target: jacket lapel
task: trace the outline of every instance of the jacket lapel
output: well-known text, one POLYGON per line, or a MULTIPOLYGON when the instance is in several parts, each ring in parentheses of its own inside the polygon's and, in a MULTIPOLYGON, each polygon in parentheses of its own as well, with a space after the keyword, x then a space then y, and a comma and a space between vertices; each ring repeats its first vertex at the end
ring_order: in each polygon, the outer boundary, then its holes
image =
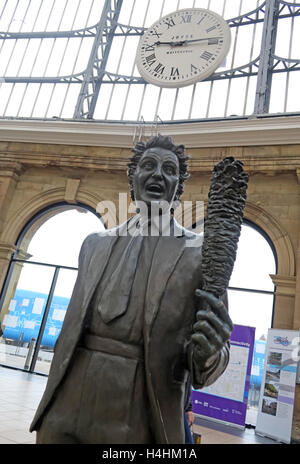
POLYGON ((83 302, 82 304, 83 308, 86 308, 90 301, 93 295, 97 285, 100 281, 104 272, 111 254, 114 245, 117 241, 118 237, 128 233, 128 228, 130 227, 134 228, 137 221, 137 217, 132 217, 128 221, 113 229, 108 230, 106 234, 103 234, 96 245, 88 266, 86 276, 84 276, 85 283, 84 288, 83 302))
POLYGON ((87 307, 93 295, 97 285, 101 279, 108 262, 113 246, 116 242, 118 238, 117 236, 109 236, 109 235, 100 239, 96 249, 91 259, 87 270, 87 274, 85 278, 86 285, 84 286, 83 305, 82 303, 83 309, 87 307))

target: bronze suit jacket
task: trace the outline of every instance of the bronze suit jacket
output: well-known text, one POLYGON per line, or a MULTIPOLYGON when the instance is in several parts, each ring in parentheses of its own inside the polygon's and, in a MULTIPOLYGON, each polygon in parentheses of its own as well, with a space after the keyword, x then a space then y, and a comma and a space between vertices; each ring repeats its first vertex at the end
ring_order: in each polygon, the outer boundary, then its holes
MULTIPOLYGON (((193 348, 188 341, 192 331, 192 326, 195 321, 195 308, 194 293, 201 283, 201 247, 192 247, 186 246, 188 240, 192 240, 196 235, 177 225, 182 232, 180 236, 162 237, 155 251, 148 281, 144 312, 144 345, 147 391, 151 407, 151 422, 154 426, 154 430, 156 443, 184 443, 183 414, 184 386, 189 370, 192 384, 197 389, 214 382, 226 368, 229 358, 229 343, 224 347, 211 367, 205 371, 200 371, 194 359, 193 348)), ((47 409, 65 374, 84 329, 86 315, 89 304, 103 273, 120 228, 89 235, 85 240, 80 251, 78 275, 60 335, 57 341, 46 388, 29 430, 37 430, 47 409)))

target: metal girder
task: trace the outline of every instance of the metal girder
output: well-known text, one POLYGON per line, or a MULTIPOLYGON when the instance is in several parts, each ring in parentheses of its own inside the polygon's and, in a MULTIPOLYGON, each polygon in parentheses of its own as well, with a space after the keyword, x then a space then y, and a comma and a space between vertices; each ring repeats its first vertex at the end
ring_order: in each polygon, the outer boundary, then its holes
POLYGON ((247 77, 257 75, 259 66, 260 57, 257 57, 257 58, 246 64, 238 67, 222 71, 214 74, 205 80, 208 81, 228 79, 236 78, 241 77, 247 77))
MULTIPOLYGON (((260 57, 257 58, 246 64, 235 68, 222 71, 214 74, 205 79, 205 81, 220 80, 241 77, 257 75, 259 66, 260 57)), ((104 72, 103 77, 102 84, 108 84, 106 83, 113 84, 117 83, 120 84, 146 84, 146 81, 142 77, 121 75, 107 72, 104 72)))
POLYGON ((34 83, 47 84, 51 83, 56 84, 65 83, 67 84, 80 83, 80 84, 84 82, 84 76, 82 72, 78 74, 70 75, 66 76, 48 77, 4 77, 0 77, 0 82, 11 83, 26 83, 30 84, 34 83))
POLYGON ((300 60, 298 59, 291 59, 279 57, 275 55, 273 56, 274 62, 273 61, 272 71, 273 73, 284 72, 288 71, 288 72, 292 71, 296 71, 300 70, 300 60))
POLYGON ((263 114, 269 112, 270 94, 271 90, 272 72, 276 39, 279 6, 280 0, 270 0, 266 3, 265 18, 262 36, 260 59, 257 82, 256 93, 254 108, 254 114, 263 114))
POLYGON ((95 37, 97 30, 97 25, 95 25, 90 27, 82 29, 77 30, 63 31, 27 32, 0 32, 0 39, 6 40, 7 39, 33 39, 38 38, 36 39, 51 38, 71 38, 76 37, 80 38, 85 37, 95 37))
POLYGON ((240 27, 238 26, 253 24, 264 21, 266 5, 266 1, 265 0, 262 4, 255 9, 249 12, 234 18, 227 20, 228 25, 231 27, 240 27))
MULTIPOLYGON (((238 67, 222 71, 214 74, 205 79, 205 81, 211 81, 253 76, 257 75, 259 70, 260 56, 259 56, 247 64, 238 67)), ((75 75, 56 77, 5 77, 2 82, 11 83, 67 83, 65 84, 83 83, 84 79, 83 72, 75 75)), ((108 72, 104 72, 102 75, 102 84, 125 84, 129 85, 134 84, 147 84, 145 80, 141 77, 116 74, 108 72)), ((273 73, 277 73, 289 71, 296 71, 300 70, 300 60, 294 59, 288 59, 274 55, 272 67, 270 69, 273 73)))
POLYGON ((280 2, 279 13, 279 18, 288 17, 299 16, 300 14, 300 4, 293 3, 281 0, 283 1, 280 2))
POLYGON ((101 17, 97 27, 97 31, 86 71, 82 74, 84 78, 74 113, 74 119, 92 118, 94 113, 97 99, 102 81, 102 75, 105 69, 118 19, 120 12, 123 0, 106 0, 101 17))
MULTIPOLYGON (((56 31, 22 32, 0 32, 0 40, 13 39, 33 39, 56 38, 74 38, 95 37, 100 23, 89 27, 75 30, 63 31, 56 31)), ((114 36, 139 36, 143 34, 145 28, 126 25, 121 24, 117 23, 115 29, 114 36)), ((108 33, 106 29, 103 32, 104 37, 108 33)))
POLYGON ((143 27, 139 27, 127 25, 125 25, 117 23, 115 31, 115 35, 118 36, 125 36, 132 35, 137 36, 142 35, 147 28, 143 27))
MULTIPOLYGON (((84 83, 84 73, 80 73, 75 75, 55 77, 6 77, 2 80, 8 83, 80 83, 84 83)), ((207 78, 206 81, 227 79, 257 75, 259 56, 256 59, 242 66, 235 68, 215 73, 207 78)), ((101 75, 101 84, 146 84, 146 81, 141 77, 116 74, 105 71, 101 75)), ((99 80, 95 76, 94 81, 94 85, 99 80)))

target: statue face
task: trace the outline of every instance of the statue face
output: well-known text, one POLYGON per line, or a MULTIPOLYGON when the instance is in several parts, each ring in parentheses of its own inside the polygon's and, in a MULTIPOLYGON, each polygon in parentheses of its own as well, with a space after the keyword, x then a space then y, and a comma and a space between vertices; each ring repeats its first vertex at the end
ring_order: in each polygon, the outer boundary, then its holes
POLYGON ((166 201, 171 205, 178 187, 179 179, 179 162, 177 157, 172 151, 157 147, 153 147, 145 151, 138 164, 133 178, 134 192, 136 200, 145 202, 148 206, 151 202, 166 201))

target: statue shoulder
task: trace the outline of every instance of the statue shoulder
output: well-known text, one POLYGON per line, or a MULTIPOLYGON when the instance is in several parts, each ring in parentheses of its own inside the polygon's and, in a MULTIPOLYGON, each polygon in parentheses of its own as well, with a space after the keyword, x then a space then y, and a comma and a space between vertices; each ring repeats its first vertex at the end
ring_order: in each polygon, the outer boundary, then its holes
POLYGON ((113 230, 114 229, 105 229, 100 231, 89 234, 84 240, 81 247, 86 248, 95 247, 97 244, 101 242, 103 238, 107 237, 111 237, 116 235, 113 230))
POLYGON ((121 235, 125 228, 129 227, 129 223, 133 224, 132 223, 137 220, 135 216, 120 225, 113 228, 105 229, 92 233, 87 236, 83 242, 82 247, 84 249, 88 249, 92 248, 94 251, 97 246, 101 246, 108 243, 108 241, 113 239, 115 237, 121 235))

